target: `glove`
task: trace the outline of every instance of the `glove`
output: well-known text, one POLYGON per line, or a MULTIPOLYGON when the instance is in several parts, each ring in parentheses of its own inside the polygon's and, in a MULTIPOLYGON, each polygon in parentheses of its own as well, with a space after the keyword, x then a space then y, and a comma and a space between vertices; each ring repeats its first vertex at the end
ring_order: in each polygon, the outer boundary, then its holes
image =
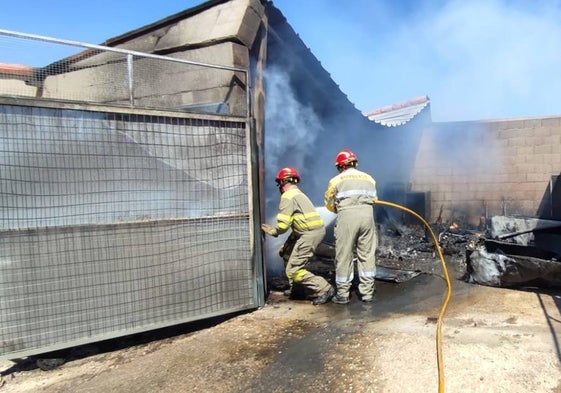
POLYGON ((277 229, 271 225, 267 224, 261 224, 261 230, 267 234, 271 236, 276 237, 278 236, 277 229))

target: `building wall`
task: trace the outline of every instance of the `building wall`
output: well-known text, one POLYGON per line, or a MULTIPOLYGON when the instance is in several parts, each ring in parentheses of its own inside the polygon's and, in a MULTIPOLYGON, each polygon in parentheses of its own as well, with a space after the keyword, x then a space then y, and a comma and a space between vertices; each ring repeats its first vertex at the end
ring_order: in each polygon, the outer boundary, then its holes
MULTIPOLYGON (((120 48, 149 53, 162 54, 180 59, 210 64, 246 68, 250 66, 250 50, 258 36, 264 14, 264 8, 259 0, 232 0, 213 5, 198 12, 189 12, 174 19, 169 18, 125 35, 108 40, 108 45, 120 48)), ((206 104, 211 105, 224 103, 227 107, 226 115, 247 116, 247 96, 245 90, 248 83, 243 76, 239 78, 233 72, 210 68, 170 64, 167 71, 155 76, 151 70, 151 61, 147 61, 139 66, 140 70, 137 79, 142 80, 144 89, 135 89, 138 99, 135 104, 142 106, 162 106, 174 109, 206 104)), ((112 73, 99 67, 98 71, 101 88, 106 91, 103 81, 112 73)), ((123 94, 105 98, 105 103, 123 101, 123 94)), ((87 59, 110 69, 113 64, 95 59, 87 59)), ((81 61, 74 65, 81 69, 81 61)))
MULTIPOLYGON (((213 105, 224 104, 228 109, 227 114, 244 116, 246 112, 245 78, 241 76, 242 85, 234 77, 234 72, 206 67, 137 57, 134 62, 134 106, 163 108, 174 110, 187 108, 191 105, 213 105)), ((126 105, 129 101, 129 87, 127 81, 127 63, 123 54, 103 53, 89 57, 85 60, 74 62, 67 71, 46 77, 41 98, 65 99, 84 96, 90 102, 109 104, 126 105)), ((195 61, 199 58, 220 58, 221 64, 228 66, 234 66, 236 62, 236 53, 244 53, 247 59, 247 48, 231 42, 224 42, 210 47, 173 53, 168 56, 184 60, 195 61)))
POLYGON ((0 95, 9 95, 17 92, 22 95, 33 97, 37 94, 37 88, 33 86, 26 85, 23 80, 12 79, 2 78, 0 80, 0 95))
POLYGON ((431 221, 436 220, 441 212, 442 220, 460 221, 465 220, 476 225, 482 217, 497 215, 544 216, 543 207, 550 204, 551 179, 561 173, 561 117, 549 117, 473 122, 435 123, 424 129, 411 178, 412 191, 431 191, 431 221))
MULTIPOLYGON (((120 53, 88 49, 39 69, 35 69, 27 78, 28 86, 18 76, 0 81, 0 94, 50 99, 77 100, 83 102, 231 115, 246 117, 248 112, 247 90, 250 84, 243 72, 199 65, 193 65, 135 56, 131 64, 127 64, 127 55, 120 53)), ((258 34, 262 28, 265 12, 260 0, 232 0, 209 2, 106 41, 105 46, 167 56, 186 61, 226 67, 250 68, 251 51, 264 37, 258 34)))

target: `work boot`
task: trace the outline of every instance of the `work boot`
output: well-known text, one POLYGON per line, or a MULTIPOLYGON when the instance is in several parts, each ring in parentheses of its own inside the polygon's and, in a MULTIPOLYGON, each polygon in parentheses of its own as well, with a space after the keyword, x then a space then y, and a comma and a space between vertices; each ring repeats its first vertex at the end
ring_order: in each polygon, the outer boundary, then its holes
POLYGON ((335 290, 331 285, 329 289, 329 290, 324 293, 324 294, 319 296, 313 300, 312 304, 314 305, 318 305, 326 303, 330 300, 332 299, 335 294, 335 290))
POLYGON ((340 295, 336 295, 331 299, 333 303, 340 304, 348 304, 349 302, 349 297, 342 296, 340 295))
POLYGON ((292 289, 291 287, 283 291, 283 295, 289 297, 292 295, 292 289))

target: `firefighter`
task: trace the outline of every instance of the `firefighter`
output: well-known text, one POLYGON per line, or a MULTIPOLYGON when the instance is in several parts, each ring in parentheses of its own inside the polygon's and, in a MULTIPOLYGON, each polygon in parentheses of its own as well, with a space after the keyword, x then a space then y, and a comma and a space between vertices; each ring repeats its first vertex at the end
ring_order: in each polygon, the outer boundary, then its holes
POLYGON ((290 284, 303 286, 313 300, 313 305, 319 305, 328 302, 335 294, 335 288, 325 279, 312 273, 306 269, 306 265, 325 236, 326 231, 321 217, 310 200, 297 186, 300 181, 300 175, 294 167, 285 167, 280 170, 275 179, 281 195, 276 226, 262 223, 261 228, 266 234, 276 237, 292 228, 292 233, 288 240, 296 238, 293 248, 287 261, 285 271, 290 284))
POLYGON ((340 304, 349 304, 351 286, 354 276, 354 258, 356 254, 356 262, 359 279, 359 284, 358 288, 361 300, 365 302, 372 302, 375 290, 375 252, 377 241, 373 206, 377 199, 376 183, 372 176, 357 169, 358 158, 351 150, 345 149, 339 152, 335 159, 335 165, 339 173, 329 181, 324 197, 325 208, 337 214, 334 231, 335 241, 335 266, 336 274, 335 281, 337 293, 331 301, 340 304))

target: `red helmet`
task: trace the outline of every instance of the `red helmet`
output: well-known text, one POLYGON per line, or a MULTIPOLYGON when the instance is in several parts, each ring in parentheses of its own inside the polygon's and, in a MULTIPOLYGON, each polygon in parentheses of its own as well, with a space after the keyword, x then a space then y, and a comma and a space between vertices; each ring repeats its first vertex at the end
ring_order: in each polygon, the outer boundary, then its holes
POLYGON ((353 163, 357 163, 358 159, 356 155, 349 149, 344 149, 339 152, 336 157, 335 162, 335 166, 339 167, 342 166, 347 166, 353 163))
POLYGON ((278 173, 275 180, 276 180, 277 184, 281 183, 283 181, 287 180, 292 182, 297 183, 300 181, 300 176, 297 170, 293 167, 283 167, 278 173))

